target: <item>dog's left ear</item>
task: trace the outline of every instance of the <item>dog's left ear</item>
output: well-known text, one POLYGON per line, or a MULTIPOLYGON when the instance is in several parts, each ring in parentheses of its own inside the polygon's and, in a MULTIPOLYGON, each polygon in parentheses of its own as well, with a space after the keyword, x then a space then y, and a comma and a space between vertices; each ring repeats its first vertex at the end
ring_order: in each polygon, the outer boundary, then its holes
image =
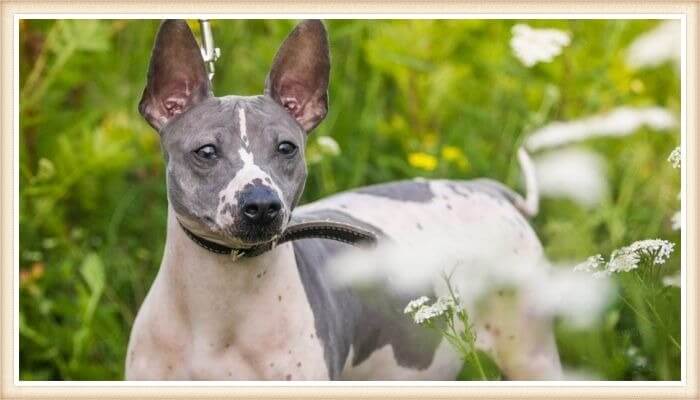
POLYGON ((139 106, 139 111, 152 127, 158 131, 175 116, 182 113, 212 95, 208 76, 201 53, 193 34, 184 20, 165 20, 161 25, 157 34, 148 71, 147 82, 139 106))
POLYGON ((308 133, 318 125, 326 115, 328 110, 328 86, 330 70, 330 59, 327 32, 322 22, 318 20, 306 20, 297 25, 287 38, 278 51, 266 81, 265 88, 265 94, 270 96, 287 110, 308 133))

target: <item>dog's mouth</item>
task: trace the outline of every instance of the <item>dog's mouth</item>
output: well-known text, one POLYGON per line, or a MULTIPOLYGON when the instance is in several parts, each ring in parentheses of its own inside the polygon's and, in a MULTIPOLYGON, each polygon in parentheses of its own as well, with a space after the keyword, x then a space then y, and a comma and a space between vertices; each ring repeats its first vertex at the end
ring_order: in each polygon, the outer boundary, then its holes
POLYGON ((276 240, 280 236, 283 231, 282 227, 279 226, 275 229, 271 229, 267 227, 247 227, 246 229, 240 230, 228 236, 229 244, 236 248, 249 248, 272 242, 276 240))
POLYGON ((242 222, 228 227, 220 227, 210 218, 201 218, 194 219, 182 216, 178 216, 178 221, 182 226, 193 234, 203 239, 225 246, 238 249, 245 249, 254 247, 272 242, 280 237, 286 226, 286 219, 281 218, 277 221, 267 224, 261 225, 242 222))

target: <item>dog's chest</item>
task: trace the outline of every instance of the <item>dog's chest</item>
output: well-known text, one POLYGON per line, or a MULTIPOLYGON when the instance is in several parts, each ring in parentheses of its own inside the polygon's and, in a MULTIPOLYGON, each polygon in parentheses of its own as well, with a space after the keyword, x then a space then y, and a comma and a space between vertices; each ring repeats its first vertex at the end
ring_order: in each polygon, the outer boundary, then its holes
POLYGON ((206 257, 199 259, 200 266, 188 265, 190 257, 167 249, 162 269, 137 318, 130 342, 126 363, 128 379, 222 380, 241 379, 291 380, 304 379, 328 379, 323 347, 315 332, 314 317, 300 281, 290 245, 283 245, 263 259, 269 263, 238 261, 235 276, 217 271, 218 265, 207 265, 206 257), (190 275, 185 272, 194 270, 199 273, 190 275))

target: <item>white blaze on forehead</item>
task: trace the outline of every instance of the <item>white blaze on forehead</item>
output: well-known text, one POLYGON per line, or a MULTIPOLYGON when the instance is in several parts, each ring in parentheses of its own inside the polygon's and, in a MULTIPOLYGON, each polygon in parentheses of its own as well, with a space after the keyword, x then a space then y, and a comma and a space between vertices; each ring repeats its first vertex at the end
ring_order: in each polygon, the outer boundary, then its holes
POLYGON ((254 156, 249 150, 249 143, 247 133, 246 118, 245 111, 241 106, 238 110, 240 134, 242 141, 242 145, 238 152, 243 165, 236 173, 234 177, 218 195, 219 201, 217 208, 216 223, 221 227, 225 227, 230 225, 235 221, 230 209, 234 209, 238 206, 237 195, 246 185, 251 184, 257 179, 261 180, 262 184, 268 186, 275 192, 282 203, 282 218, 286 221, 287 208, 283 194, 279 188, 274 182, 269 174, 262 170, 254 161, 254 156))
POLYGON ((240 136, 243 144, 246 149, 248 148, 249 144, 247 133, 247 128, 246 117, 244 108, 240 107, 238 110, 239 122, 239 126, 240 136))

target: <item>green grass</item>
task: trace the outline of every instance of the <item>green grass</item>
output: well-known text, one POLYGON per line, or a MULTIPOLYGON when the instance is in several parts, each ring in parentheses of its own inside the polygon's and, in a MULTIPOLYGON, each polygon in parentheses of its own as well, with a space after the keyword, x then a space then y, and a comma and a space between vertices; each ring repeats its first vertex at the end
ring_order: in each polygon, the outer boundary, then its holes
MULTIPOLYGON (((164 242, 167 202, 158 137, 136 112, 158 21, 24 20, 20 26, 20 379, 121 380, 128 334, 135 315, 158 268, 164 242)), ((319 136, 330 135, 340 144, 341 155, 322 157, 310 166, 304 203, 348 188, 416 176, 464 179, 490 177, 522 191, 514 153, 528 132, 550 121, 575 119, 623 105, 664 107, 680 115, 679 74, 672 64, 635 72, 624 64, 624 50, 634 37, 658 24, 645 20, 528 21, 531 25, 560 28, 572 33, 572 42, 555 61, 526 69, 514 58, 508 45, 514 21, 361 21, 327 20, 333 52, 329 115, 309 140, 313 149, 319 136), (433 156, 437 162, 432 171, 417 168, 407 161, 414 152, 433 156), (447 157, 444 147, 461 149, 459 157, 447 157)), ((552 261, 581 260, 596 253, 606 253, 639 239, 660 237, 676 243, 678 249, 663 269, 668 275, 680 269, 680 235, 670 227, 669 218, 679 207, 680 174, 665 159, 680 141, 678 130, 654 132, 643 129, 629 137, 590 140, 583 145, 605 156, 610 178, 609 194, 600 206, 588 211, 567 200, 544 199, 533 223, 552 261)), ((597 324, 584 330, 557 323, 557 338, 562 360, 568 366, 587 370, 605 379, 667 380, 680 378, 680 351, 668 337, 680 342, 680 295, 677 287, 650 292, 647 287, 621 274, 615 281, 630 302, 616 300, 597 324)), ((221 54, 214 82, 215 94, 261 94, 270 61, 279 44, 295 23, 287 20, 215 21, 211 23, 221 54)))

